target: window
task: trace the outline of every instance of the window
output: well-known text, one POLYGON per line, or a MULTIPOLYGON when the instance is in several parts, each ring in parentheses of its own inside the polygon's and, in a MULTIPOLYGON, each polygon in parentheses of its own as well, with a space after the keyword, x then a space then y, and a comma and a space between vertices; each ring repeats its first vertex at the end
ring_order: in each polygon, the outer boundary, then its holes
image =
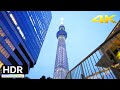
POLYGON ((0 59, 0 68, 4 65, 0 59))
POLYGON ((13 15, 14 14, 9 14, 11 19, 12 19, 13 23, 17 26, 17 24, 16 20, 13 15))
POLYGON ((25 39, 25 38, 24 34, 19 26, 17 26, 17 28, 19 32, 23 39, 25 39))
POLYGON ((15 49, 15 48, 12 43, 7 37, 5 40, 5 41, 12 50, 13 52, 15 49))
POLYGON ((10 55, 0 43, 0 49, 1 47, 0 52, 1 53, 8 59, 10 55))
POLYGON ((0 27, 0 36, 4 37, 5 35, 5 34, 0 27))
POLYGON ((28 72, 28 68, 27 70, 28 66, 24 59, 21 55, 17 49, 15 49, 14 52, 18 58, 19 58, 23 65, 24 69, 26 72, 27 74, 28 72))
POLYGON ((14 18, 13 14, 9 14, 10 17, 17 28, 19 32, 23 39, 25 39, 24 33, 23 33, 21 29, 17 23, 16 19, 14 18))
POLYGON ((31 59, 24 48, 20 42, 19 46, 22 51, 25 55, 27 59, 28 59, 30 63, 30 67, 33 67, 33 63, 31 59))
POLYGON ((0 49, 1 51, 2 47, 0 44, 0 49))
POLYGON ((12 65, 17 66, 18 64, 12 56, 11 55, 8 59, 12 65))
POLYGON ((29 17, 31 22, 34 27, 34 23, 30 15, 29 17))
POLYGON ((120 51, 118 51, 116 56, 120 61, 120 51))

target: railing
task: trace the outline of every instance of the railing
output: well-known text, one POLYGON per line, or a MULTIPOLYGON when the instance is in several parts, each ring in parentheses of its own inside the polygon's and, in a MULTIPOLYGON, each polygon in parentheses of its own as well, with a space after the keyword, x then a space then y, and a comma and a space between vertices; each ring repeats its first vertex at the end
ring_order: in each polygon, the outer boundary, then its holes
POLYGON ((120 79, 120 30, 117 30, 115 33, 105 40, 105 42, 104 42, 90 54, 77 65, 71 70, 68 73, 66 77, 66 79, 120 79))

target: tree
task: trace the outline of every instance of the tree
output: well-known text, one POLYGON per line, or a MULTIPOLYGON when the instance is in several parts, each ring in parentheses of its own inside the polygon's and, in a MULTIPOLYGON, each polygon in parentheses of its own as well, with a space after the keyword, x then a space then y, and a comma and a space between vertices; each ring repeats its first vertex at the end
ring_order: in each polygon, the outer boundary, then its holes
POLYGON ((53 79, 49 77, 48 77, 47 79, 53 79))
POLYGON ((43 75, 40 79, 45 79, 47 78, 43 75))
POLYGON ((47 77, 43 75, 40 79, 53 79, 50 77, 45 78, 47 77))
POLYGON ((28 77, 24 77, 24 79, 31 79, 28 77))

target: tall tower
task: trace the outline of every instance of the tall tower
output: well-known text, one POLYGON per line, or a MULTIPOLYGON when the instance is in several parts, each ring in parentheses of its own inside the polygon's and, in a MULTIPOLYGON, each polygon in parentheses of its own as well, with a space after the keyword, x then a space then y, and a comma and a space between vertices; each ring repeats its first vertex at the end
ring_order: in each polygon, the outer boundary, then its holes
POLYGON ((54 70, 54 77, 52 78, 57 79, 65 79, 67 72, 69 71, 68 62, 66 48, 65 39, 67 38, 67 34, 65 30, 65 28, 63 24, 63 21, 59 27, 59 30, 56 35, 58 40, 57 52, 56 53, 56 58, 54 70))

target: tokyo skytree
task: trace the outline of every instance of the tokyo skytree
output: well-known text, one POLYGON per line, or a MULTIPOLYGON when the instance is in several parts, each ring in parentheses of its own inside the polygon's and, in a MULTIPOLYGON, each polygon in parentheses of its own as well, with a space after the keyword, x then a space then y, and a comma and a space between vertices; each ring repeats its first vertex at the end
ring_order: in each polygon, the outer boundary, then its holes
MULTIPOLYGON (((53 78, 56 79, 65 79, 66 76, 69 70, 68 64, 68 60, 67 56, 66 47, 65 41, 67 37, 67 32, 65 30, 65 26, 64 26, 62 21, 60 27, 59 25, 59 30, 56 35, 57 39, 58 39, 58 43, 56 55, 55 65, 54 69, 54 73, 53 78)), ((63 18, 60 19, 63 20, 63 18)))

